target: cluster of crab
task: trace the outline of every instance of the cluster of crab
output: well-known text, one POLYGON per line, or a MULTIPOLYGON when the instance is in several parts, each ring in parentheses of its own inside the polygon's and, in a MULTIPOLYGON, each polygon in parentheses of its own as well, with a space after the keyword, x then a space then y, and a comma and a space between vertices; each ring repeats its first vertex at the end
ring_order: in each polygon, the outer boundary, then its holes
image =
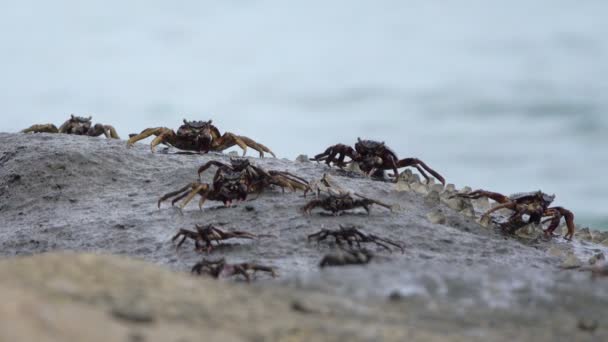
MULTIPOLYGON (((253 193, 256 199, 267 189, 278 187, 294 191, 304 191, 304 198, 310 192, 315 194, 314 198, 305 204, 300 211, 309 216, 314 208, 320 208, 336 216, 350 209, 363 208, 369 214, 370 206, 377 205, 393 210, 393 206, 343 188, 326 173, 318 180, 310 182, 302 177, 286 171, 268 170, 253 164, 246 158, 232 158, 229 163, 211 160, 198 169, 199 180, 162 196, 158 201, 159 209, 162 202, 171 199, 172 205, 180 201, 179 208, 183 209, 195 196, 200 195, 199 208, 208 200, 222 202, 226 208, 245 200, 253 193), (217 168, 210 184, 201 182, 201 175, 212 166, 217 168)), ((399 168, 414 167, 428 182, 432 181, 430 175, 445 186, 445 178, 418 158, 401 158, 383 142, 358 139, 353 147, 343 144, 333 145, 310 159, 343 169, 350 164, 356 164, 365 176, 383 180, 387 178, 386 171, 393 171, 388 176, 391 181, 398 182, 400 178, 399 168)), ((234 146, 241 148, 244 156, 248 148, 256 150, 262 159, 265 153, 276 156, 269 148, 247 137, 227 132, 222 134, 212 121, 184 121, 177 131, 164 127, 148 128, 137 134, 131 134, 126 146, 131 147, 135 142, 154 136, 150 146, 152 153, 161 144, 192 153, 220 152, 234 146)), ((501 209, 509 209, 513 213, 503 222, 499 222, 500 229, 507 233, 514 233, 529 223, 548 224, 544 234, 552 236, 564 217, 568 230, 564 238, 571 239, 575 229, 573 213, 562 207, 550 206, 555 198, 540 191, 509 196, 484 190, 454 195, 469 199, 490 198, 499 204, 482 215, 482 219, 488 219, 491 214, 501 209)), ((385 249, 398 248, 403 252, 403 246, 398 242, 368 234, 355 227, 342 226, 337 230, 322 230, 309 236, 309 240, 323 241, 332 236, 341 252, 325 256, 320 263, 321 267, 332 265, 361 264, 369 262, 374 255, 360 245, 366 243, 373 243, 385 249)), ((100 124, 92 124, 91 117, 72 116, 58 128, 52 124, 34 125, 21 132, 28 133, 59 133, 92 136, 104 135, 108 138, 119 138, 113 126, 100 124)), ((224 231, 214 225, 196 226, 196 231, 181 229, 172 240, 181 238, 178 247, 187 239, 193 239, 197 251, 211 252, 214 248, 212 243, 234 238, 255 239, 262 237, 245 231, 224 231)), ((203 260, 191 269, 196 273, 203 273, 216 277, 242 274, 248 281, 250 272, 263 271, 276 275, 275 268, 250 263, 230 264, 223 260, 203 260)))

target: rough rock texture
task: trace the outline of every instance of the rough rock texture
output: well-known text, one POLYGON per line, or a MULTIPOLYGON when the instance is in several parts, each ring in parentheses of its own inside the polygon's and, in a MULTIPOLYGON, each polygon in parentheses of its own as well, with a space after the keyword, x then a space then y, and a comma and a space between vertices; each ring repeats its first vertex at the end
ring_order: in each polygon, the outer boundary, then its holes
MULTIPOLYGON (((169 153, 152 154, 144 143, 127 150, 125 142, 74 136, 0 134, 0 254, 7 257, 62 250, 126 255, 161 267, 109 256, 51 254, 0 262, 0 315, 11 318, 0 321, 0 340, 81 340, 86 330, 99 332, 97 339, 135 341, 192 339, 233 340, 441 340, 600 340, 608 336, 608 284, 604 278, 593 281, 587 273, 559 268, 568 255, 585 260, 608 249, 587 239, 568 241, 506 236, 476 223, 475 212, 470 203, 450 203, 448 196, 458 189, 450 187, 437 198, 439 187, 420 183, 412 175, 404 185, 370 180, 314 163, 298 163, 277 159, 251 159, 266 169, 288 170, 311 180, 328 172, 345 187, 400 207, 395 213, 374 206, 369 217, 360 209, 338 217, 320 215, 317 209, 309 218, 298 211, 308 200, 297 194, 268 191, 255 200, 227 209, 208 202, 200 212, 194 202, 181 213, 166 204, 159 211, 155 204, 159 196, 196 180, 196 168, 210 159, 229 161, 225 154, 194 155, 169 153), (276 281, 261 274, 253 286, 193 278, 171 271, 187 271, 200 257, 187 242, 177 253, 169 238, 180 228, 192 228, 195 223, 217 223, 228 229, 237 229, 278 236, 254 241, 235 241, 213 252, 213 257, 225 256, 230 262, 251 261, 277 266, 280 276, 276 281), (318 270, 317 263, 334 245, 306 243, 306 236, 322 228, 337 228, 339 224, 354 224, 371 233, 404 242, 406 250, 404 254, 372 249, 378 254, 369 265, 318 270), (441 211, 443 225, 429 222, 427 215, 441 211)), ((210 182, 214 167, 202 179, 210 182)))

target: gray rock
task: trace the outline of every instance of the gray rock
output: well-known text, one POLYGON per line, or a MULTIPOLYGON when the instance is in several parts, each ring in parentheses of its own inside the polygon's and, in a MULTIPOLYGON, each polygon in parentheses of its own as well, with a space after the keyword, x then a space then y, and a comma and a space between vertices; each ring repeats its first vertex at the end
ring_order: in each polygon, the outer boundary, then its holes
POLYGON ((430 222, 434 224, 445 224, 447 221, 446 216, 441 212, 442 211, 438 209, 430 212, 426 215, 428 220, 430 222))
POLYGON ((581 267, 583 264, 581 260, 575 255, 573 254, 569 254, 563 262, 561 263, 560 268, 565 269, 572 269, 581 267))
POLYGON ((425 197, 424 201, 426 205, 431 206, 435 206, 439 204, 440 202, 440 197, 439 192, 435 191, 430 191, 425 197))
POLYGON ((606 259, 604 253, 598 253, 589 258, 588 263, 590 265, 594 265, 598 263, 599 262, 604 262, 606 259))
POLYGON ((309 163, 310 161, 308 155, 302 154, 303 155, 298 155, 295 160, 296 162, 305 163, 309 163))

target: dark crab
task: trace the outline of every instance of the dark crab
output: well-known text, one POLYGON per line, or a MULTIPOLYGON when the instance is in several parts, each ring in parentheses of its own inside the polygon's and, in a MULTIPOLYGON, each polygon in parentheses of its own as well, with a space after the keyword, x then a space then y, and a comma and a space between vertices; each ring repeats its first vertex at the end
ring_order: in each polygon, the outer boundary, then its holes
POLYGON ((157 145, 162 144, 169 145, 181 150, 206 153, 210 151, 215 151, 220 152, 236 145, 240 147, 245 155, 248 146, 259 152, 261 158, 265 153, 269 153, 274 157, 274 153, 267 147, 247 137, 236 135, 232 133, 226 132, 222 135, 217 127, 212 124, 212 120, 206 121, 188 121, 184 118, 183 123, 176 132, 168 128, 164 127, 149 128, 144 130, 138 134, 132 134, 126 145, 131 146, 138 141, 153 135, 157 137, 151 142, 151 149, 153 153, 157 145))
POLYGON ((398 169, 406 167, 414 167, 429 181, 428 172, 443 184, 445 184, 445 179, 421 160, 416 158, 411 158, 399 159, 395 153, 382 142, 371 140, 362 140, 359 137, 354 149, 350 146, 342 144, 337 144, 329 147, 323 152, 310 159, 316 161, 323 161, 328 165, 333 164, 341 168, 350 162, 354 162, 358 163, 360 169, 368 175, 373 175, 379 172, 383 178, 385 170, 393 170, 396 183, 398 181, 399 175, 398 169), (350 157, 351 161, 345 162, 346 157, 350 157))
POLYGON ((546 236, 553 236, 555 231, 563 217, 565 219, 568 230, 564 238, 568 240, 572 239, 575 229, 574 218, 574 214, 570 211, 562 207, 549 207, 555 198, 555 195, 549 195, 539 190, 534 192, 519 193, 509 196, 494 192, 483 190, 476 190, 472 192, 464 194, 459 194, 458 196, 471 199, 477 199, 483 197, 489 198, 500 204, 484 213, 482 219, 489 217, 490 214, 501 209, 509 209, 515 211, 505 223, 501 224, 501 228, 509 233, 513 233, 524 226, 529 223, 543 223, 550 222, 548 227, 544 231, 546 236), (526 221, 524 219, 524 214, 530 218, 526 221), (543 217, 550 217, 548 218, 541 222, 543 217))
POLYGON ((177 249, 184 243, 186 239, 190 239, 194 241, 195 245, 195 250, 201 252, 211 252, 213 248, 212 242, 215 241, 218 247, 222 241, 235 238, 238 239, 256 239, 263 236, 243 231, 223 231, 212 224, 204 225, 199 225, 195 225, 196 231, 185 229, 180 229, 176 235, 171 240, 175 241, 181 237, 181 239, 177 245, 177 249))
POLYGON ((158 201, 159 210, 162 202, 173 197, 172 206, 178 201, 183 200, 179 207, 182 210, 197 194, 201 196, 199 203, 200 210, 206 200, 219 201, 223 202, 224 206, 230 207, 234 201, 244 201, 247 197, 247 187, 242 181, 242 174, 239 172, 224 173, 219 180, 212 185, 206 183, 196 182, 191 183, 180 189, 163 195, 158 201))
POLYGON ((119 137, 114 127, 110 125, 97 124, 93 125, 91 116, 85 117, 76 116, 72 114, 71 117, 58 128, 53 124, 37 124, 33 125, 28 128, 21 131, 23 133, 58 133, 78 135, 84 135, 94 137, 104 134, 106 138, 119 139, 119 137))
POLYGON ((372 234, 367 234, 353 226, 348 226, 340 225, 338 230, 333 230, 323 229, 315 233, 308 236, 308 240, 315 240, 319 242, 324 240, 331 236, 333 237, 337 245, 341 246, 345 243, 351 248, 355 245, 360 249, 362 243, 373 243, 391 252, 392 251, 389 245, 400 249, 403 254, 404 250, 403 246, 395 241, 379 237, 372 234))
POLYGON ((251 274, 254 274, 258 271, 270 273, 273 278, 277 276, 276 269, 273 267, 266 266, 253 263, 246 263, 230 264, 226 262, 225 257, 217 260, 210 260, 204 259, 193 266, 191 270, 192 273, 201 274, 205 274, 214 278, 225 278, 237 275, 241 275, 245 278, 247 282, 251 282, 251 274))
POLYGON ((319 207, 327 211, 331 211, 333 215, 338 216, 341 211, 343 211, 361 207, 365 209, 368 215, 370 214, 370 207, 374 204, 381 206, 393 211, 394 207, 379 201, 367 198, 357 194, 353 195, 359 198, 354 198, 351 194, 347 193, 345 194, 332 194, 312 200, 305 205, 302 210, 305 214, 310 215, 313 208, 319 207))
POLYGON ((219 161, 210 161, 200 167, 198 171, 199 176, 212 166, 216 166, 218 168, 214 176, 214 184, 221 178, 224 173, 229 172, 242 172, 244 182, 247 186, 249 192, 261 193, 266 188, 273 186, 280 186, 283 190, 287 188, 293 191, 300 190, 304 191, 305 196, 310 189, 309 182, 298 176, 286 171, 266 170, 258 166, 251 164, 249 160, 245 158, 230 158, 230 165, 219 161))
POLYGON ((361 265, 366 264, 370 262, 374 255, 370 251, 363 249, 341 249, 334 252, 328 254, 323 257, 319 264, 320 267, 323 268, 329 266, 361 265))

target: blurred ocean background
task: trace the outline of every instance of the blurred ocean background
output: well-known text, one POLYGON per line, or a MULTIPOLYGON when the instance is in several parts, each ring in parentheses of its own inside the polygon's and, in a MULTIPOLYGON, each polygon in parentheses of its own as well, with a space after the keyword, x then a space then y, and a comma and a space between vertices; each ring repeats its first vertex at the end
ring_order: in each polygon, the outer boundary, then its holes
POLYGON ((608 183, 604 178, 608 170, 608 24, 608 2, 602 0, 574 1, 557 0, 369 1, 227 1, 75 1, 6 1, 0 2, 0 85, 1 131, 15 132, 34 123, 62 123, 70 114, 93 115, 94 121, 115 125, 121 137, 154 126, 178 127, 183 119, 213 119, 220 129, 248 136, 271 147, 279 156, 292 159, 299 154, 313 155, 338 142, 353 144, 358 136, 385 141, 402 157, 419 157, 445 176, 448 182, 509 193, 540 189, 557 195, 556 203, 574 210, 579 224, 608 229, 608 183))

